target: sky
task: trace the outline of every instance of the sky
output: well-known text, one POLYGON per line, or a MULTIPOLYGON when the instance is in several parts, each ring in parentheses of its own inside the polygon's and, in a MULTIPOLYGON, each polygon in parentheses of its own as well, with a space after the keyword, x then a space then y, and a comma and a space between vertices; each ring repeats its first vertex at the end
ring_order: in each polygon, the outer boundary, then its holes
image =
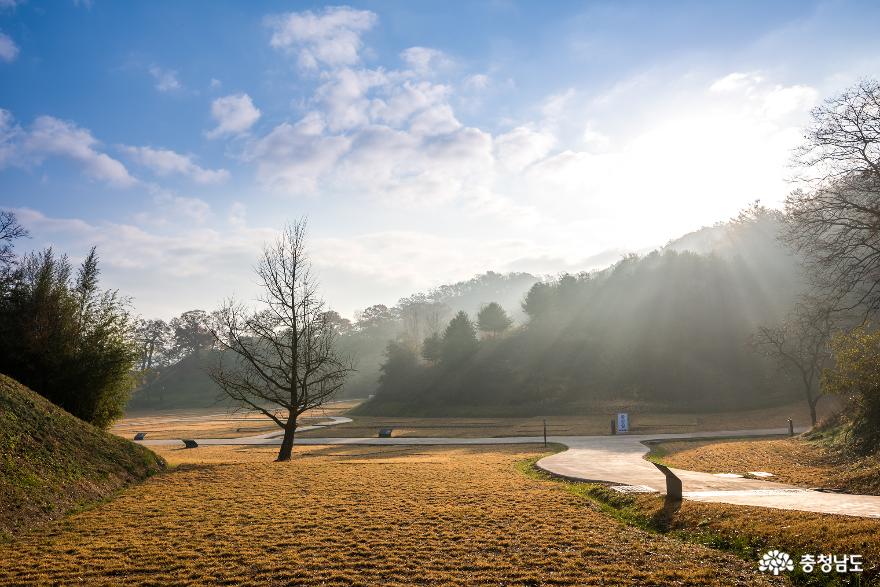
POLYGON ((0 209, 13 210, 32 236, 16 248, 22 252, 52 246, 78 261, 96 244, 103 268, 103 284, 129 296, 139 315, 167 318, 193 308, 212 309, 231 295, 248 302, 257 295, 253 269, 262 246, 288 221, 308 217, 312 258, 327 304, 344 315, 489 270, 547 275, 600 268, 631 252, 646 252, 688 232, 728 219, 755 200, 777 208, 791 189, 789 159, 814 106, 863 77, 880 76, 880 4, 873 2, 512 2, 356 2, 345 5, 298 2, 151 1, 147 2, 0 0, 0 209))

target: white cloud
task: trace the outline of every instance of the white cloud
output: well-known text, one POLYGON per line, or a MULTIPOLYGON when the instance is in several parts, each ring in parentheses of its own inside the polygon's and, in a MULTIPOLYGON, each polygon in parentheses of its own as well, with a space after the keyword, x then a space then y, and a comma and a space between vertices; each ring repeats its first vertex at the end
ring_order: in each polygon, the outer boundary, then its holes
POLYGON ((254 142, 247 151, 246 157, 257 162, 257 176, 259 180, 270 186, 294 193, 308 193, 316 191, 318 178, 330 170, 340 157, 349 147, 350 139, 340 136, 323 136, 323 122, 316 112, 305 117, 295 125, 284 123, 279 125, 264 137, 254 142))
POLYGON ((558 94, 554 94, 545 99, 541 109, 542 114, 546 119, 553 120, 557 119, 566 108, 575 96, 576 92, 572 87, 558 94))
POLYGON ((594 150, 601 151, 606 149, 610 143, 610 138, 599 131, 595 130, 592 123, 587 123, 584 129, 582 136, 583 143, 588 146, 593 148, 594 150))
POLYGON ((7 110, 0 108, 0 169, 14 163, 19 151, 18 144, 23 133, 22 129, 17 125, 12 114, 7 110))
POLYGON ((164 69, 154 65, 149 68, 149 72, 156 82, 155 87, 159 92, 169 92, 179 90, 183 87, 182 86, 177 77, 177 71, 174 70, 164 69))
POLYGON ((123 146, 122 148, 132 160, 150 169, 159 176, 164 177, 175 174, 179 174, 189 177, 198 183, 205 184, 220 183, 226 181, 229 177, 229 172, 224 169, 213 170, 202 168, 194 162, 191 155, 183 155, 167 149, 156 149, 148 147, 123 146))
POLYGON ((121 187, 127 187, 136 183, 123 164, 107 155, 96 150, 98 142, 87 129, 80 128, 76 124, 49 116, 40 116, 34 121, 23 142, 23 150, 40 161, 47 155, 62 156, 78 162, 84 167, 87 176, 121 187))
POLYGON ((794 113, 807 111, 819 101, 819 94, 817 90, 811 87, 803 85, 797 85, 785 87, 777 85, 765 95, 763 99, 764 111, 767 116, 776 119, 794 113))
POLYGON ((244 227, 246 224, 246 217, 247 209, 244 203, 238 202, 234 202, 230 207, 228 215, 228 223, 233 226, 238 227, 244 227))
POLYGON ((117 288, 126 295, 132 295, 137 309, 146 315, 168 318, 186 309, 199 307, 211 310, 226 296, 235 293, 252 300, 256 293, 251 269, 263 243, 275 237, 277 233, 269 229, 254 229, 242 226, 214 229, 191 221, 204 215, 206 203, 186 198, 157 199, 155 205, 170 217, 177 216, 179 221, 175 226, 153 226, 148 229, 135 224, 110 222, 92 223, 74 218, 54 218, 32 209, 20 208, 15 211, 21 223, 31 231, 35 248, 52 244, 74 255, 83 254, 93 245, 97 246, 102 266, 102 281, 110 288, 117 288))
POLYGON ((348 68, 342 68, 326 75, 327 80, 317 88, 313 101, 319 105, 326 119, 329 129, 333 131, 344 130, 363 125, 369 122, 369 112, 371 101, 366 94, 373 88, 383 86, 389 83, 385 72, 365 69, 360 71, 348 68))
POLYGON ((0 9, 14 9, 18 5, 22 4, 27 0, 0 0, 0 9))
MULTIPOLYGON (((394 127, 402 126, 412 119, 415 114, 434 108, 448 105, 448 99, 451 93, 451 87, 424 81, 415 82, 407 80, 402 83, 388 83, 382 90, 382 95, 378 97, 372 102, 370 114, 375 121, 386 123, 394 127)), ((456 121, 450 131, 460 126, 456 121)))
POLYGON ((519 172, 529 165, 546 157, 556 143, 556 138, 549 132, 536 131, 526 127, 522 126, 499 136, 495 140, 495 153, 500 164, 510 171, 519 172))
POLYGON ((464 79, 464 88, 470 91, 480 91, 489 87, 491 81, 488 75, 482 74, 473 74, 464 79))
POLYGON ((222 87, 222 83, 219 79, 213 78, 210 81, 209 86, 212 90, 221 88, 222 87))
POLYGON ((710 87, 710 91, 718 93, 732 92, 734 91, 747 90, 754 87, 763 81, 763 77, 757 73, 753 73, 733 72, 713 82, 710 87))
POLYGON ((159 214, 153 212, 146 216, 141 216, 152 222, 160 224, 177 223, 184 223, 189 226, 193 223, 199 225, 204 224, 211 214, 211 206, 202 199, 181 196, 161 191, 154 198, 154 202, 159 208, 159 214))
POLYGON ((239 93, 215 99, 212 103, 211 114, 217 123, 217 127, 207 133, 208 138, 215 138, 226 135, 243 133, 249 130, 261 116, 261 111, 255 107, 249 95, 245 93, 239 93))
POLYGON ((288 13, 267 18, 266 22, 272 30, 270 43, 273 48, 297 54, 299 66, 308 69, 315 69, 322 65, 333 67, 353 65, 359 61, 359 52, 362 46, 361 35, 372 28, 378 20, 373 12, 353 9, 348 7, 329 7, 318 13, 308 11, 288 13))
POLYGON ((791 114, 808 110, 818 102, 819 96, 817 89, 808 86, 799 84, 788 86, 778 85, 769 85, 763 76, 758 73, 742 73, 734 72, 715 81, 709 87, 709 92, 737 100, 745 108, 759 109, 762 115, 772 119, 782 118, 791 114))
POLYGON ((17 57, 19 53, 19 49, 11 37, 10 37, 4 33, 0 32, 0 60, 4 61, 8 63, 14 61, 17 57))
POLYGON ((429 75, 446 68, 452 64, 451 59, 444 53, 436 49, 424 47, 417 46, 406 49, 399 55, 409 68, 421 75, 429 75))

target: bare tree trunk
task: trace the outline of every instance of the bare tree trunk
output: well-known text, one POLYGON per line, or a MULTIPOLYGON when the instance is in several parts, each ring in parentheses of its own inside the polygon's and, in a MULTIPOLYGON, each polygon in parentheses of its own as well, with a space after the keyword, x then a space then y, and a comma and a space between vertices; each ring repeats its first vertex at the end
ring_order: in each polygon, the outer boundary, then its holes
POLYGON ((807 397, 810 410, 811 422, 814 428, 817 424, 817 412, 816 407, 820 397, 813 398, 808 393, 808 397, 807 397))
POLYGON ((296 424, 296 418, 289 418, 285 428, 284 435, 277 459, 278 462, 290 461, 292 457, 292 451, 294 443, 296 424))

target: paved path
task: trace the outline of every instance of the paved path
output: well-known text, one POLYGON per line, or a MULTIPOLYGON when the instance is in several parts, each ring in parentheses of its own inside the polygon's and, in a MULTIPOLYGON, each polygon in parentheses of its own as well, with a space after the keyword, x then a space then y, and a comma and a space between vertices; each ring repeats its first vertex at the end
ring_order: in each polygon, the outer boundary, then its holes
MULTIPOLYGON (((757 430, 670 434, 600 436, 548 436, 548 442, 563 444, 569 449, 542 459, 536 465, 546 472, 579 481, 605 482, 630 488, 665 493, 665 476, 644 457, 649 448, 643 442, 654 440, 762 436, 787 434, 787 429, 765 429, 757 430)), ((685 498, 691 500, 865 517, 880 518, 880 496, 851 495, 821 492, 768 481, 740 478, 725 478, 706 473, 672 469, 682 481, 685 498)), ((295 440, 299 445, 490 445, 543 443, 542 437, 459 438, 399 438, 308 438, 295 440)), ((199 445, 279 445, 282 433, 274 432, 256 436, 220 439, 198 439, 199 445)), ((180 445, 180 440, 143 440, 144 445, 180 445)))

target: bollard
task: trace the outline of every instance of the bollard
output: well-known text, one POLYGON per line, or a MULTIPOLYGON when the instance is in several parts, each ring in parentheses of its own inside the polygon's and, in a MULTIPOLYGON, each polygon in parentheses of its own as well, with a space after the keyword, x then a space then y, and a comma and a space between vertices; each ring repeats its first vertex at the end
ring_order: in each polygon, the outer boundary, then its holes
POLYGON ((665 466, 658 463, 652 463, 666 476, 666 499, 670 501, 680 501, 682 498, 682 483, 680 479, 665 466))
POLYGON ((790 436, 794 436, 794 433, 793 422, 791 418, 788 419, 789 434, 790 436))
POLYGON ((547 428, 546 419, 544 419, 543 422, 543 433, 544 447, 548 446, 547 445, 547 428))

